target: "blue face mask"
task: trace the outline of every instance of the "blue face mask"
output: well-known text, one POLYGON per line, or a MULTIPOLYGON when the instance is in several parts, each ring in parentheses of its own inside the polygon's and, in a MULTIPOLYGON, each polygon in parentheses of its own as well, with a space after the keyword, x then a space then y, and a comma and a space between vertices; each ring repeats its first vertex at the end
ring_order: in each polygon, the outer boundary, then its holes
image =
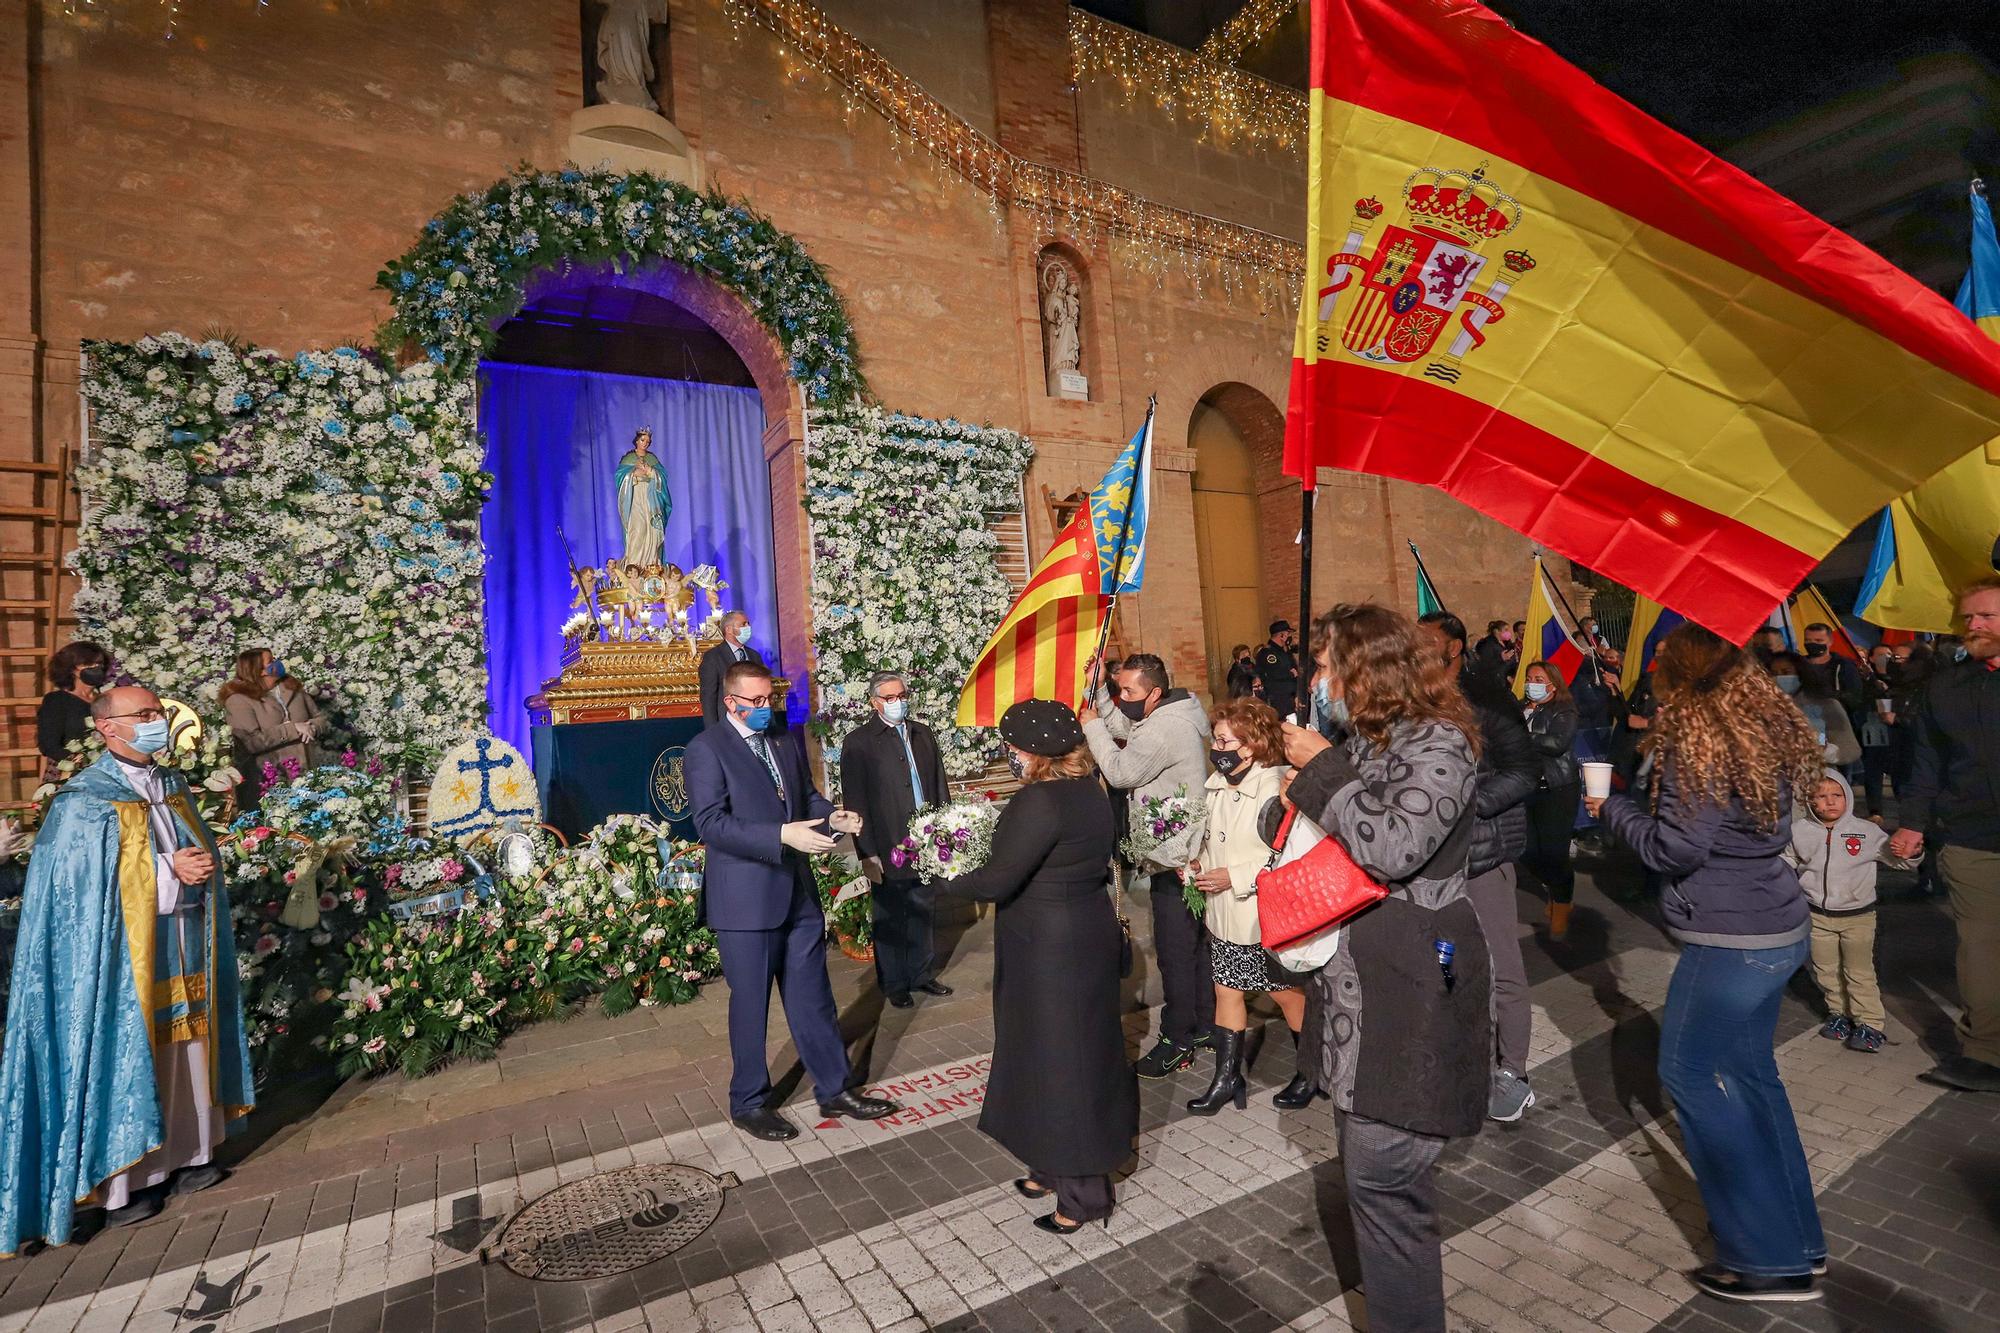
POLYGON ((1801 687, 1801 678, 1795 675, 1779 675, 1774 677, 1774 682, 1783 693, 1790 695, 1797 694, 1801 687))
POLYGON ((1323 676, 1314 681, 1312 689, 1312 701, 1316 711, 1322 716, 1331 716, 1331 703, 1326 682, 1323 676))
POLYGON ((761 732, 768 730, 773 720, 773 710, 769 705, 752 707, 742 714, 742 720, 752 731, 761 732))
POLYGON ((166 748, 170 739, 170 724, 164 718, 135 723, 132 737, 128 743, 132 749, 144 754, 154 754, 166 748))
POLYGON ((1530 681, 1525 685, 1525 694, 1528 699, 1535 702, 1542 702, 1549 696, 1550 688, 1547 683, 1530 681))
POLYGON ((286 670, 282 661, 274 659, 269 665, 269 672, 274 680, 282 680, 286 674, 286 670))
POLYGON ((1326 715, 1334 724, 1345 727, 1352 720, 1346 700, 1342 698, 1332 700, 1326 711, 1326 715))

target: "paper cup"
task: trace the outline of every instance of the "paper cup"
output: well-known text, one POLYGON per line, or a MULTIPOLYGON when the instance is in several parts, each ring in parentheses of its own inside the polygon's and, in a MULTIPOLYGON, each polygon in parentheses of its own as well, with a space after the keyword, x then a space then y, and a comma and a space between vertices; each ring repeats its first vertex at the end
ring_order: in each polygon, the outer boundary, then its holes
POLYGON ((1893 711, 1893 702, 1889 697, 1875 699, 1876 708, 1879 714, 1886 717, 1893 711))
POLYGON ((1586 761, 1581 763, 1581 767, 1585 796, 1595 799, 1607 798, 1611 794, 1612 766, 1609 762, 1586 761))

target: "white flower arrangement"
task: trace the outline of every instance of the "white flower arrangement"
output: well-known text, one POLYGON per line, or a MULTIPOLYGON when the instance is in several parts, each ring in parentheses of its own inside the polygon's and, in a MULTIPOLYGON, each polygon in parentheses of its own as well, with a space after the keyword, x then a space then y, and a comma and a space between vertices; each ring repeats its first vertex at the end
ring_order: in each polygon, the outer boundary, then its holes
POLYGON ((991 857, 993 832, 999 820, 1000 804, 983 795, 954 801, 918 811, 911 820, 907 837, 891 852, 890 859, 895 868, 912 870, 925 882, 958 877, 980 869, 991 857))
POLYGON ((833 745, 870 716, 865 687, 872 671, 890 669, 905 671, 914 715, 934 728, 947 774, 963 778, 981 771, 994 745, 992 731, 954 726, 959 693, 982 646, 1011 606, 1013 594, 997 561, 998 540, 987 527, 989 514, 1019 511, 1023 477, 1034 450, 1026 438, 1012 431, 869 409, 813 421, 806 452, 807 486, 804 505, 811 523, 813 636, 820 701, 815 727, 833 745))

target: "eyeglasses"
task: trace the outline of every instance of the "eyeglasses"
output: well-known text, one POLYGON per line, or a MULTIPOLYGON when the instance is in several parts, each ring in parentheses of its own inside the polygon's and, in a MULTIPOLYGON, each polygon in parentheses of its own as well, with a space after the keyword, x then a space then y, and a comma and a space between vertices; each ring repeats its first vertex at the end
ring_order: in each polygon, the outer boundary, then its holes
POLYGON ((894 695, 884 692, 878 692, 875 697, 883 703, 901 700, 906 700, 909 696, 907 691, 900 691, 894 695))
POLYGON ((136 712, 106 715, 105 721, 137 718, 142 721, 164 720, 167 715, 163 709, 155 708, 136 712))
POLYGON ((771 695, 767 693, 756 697, 737 695, 728 696, 753 708, 768 706, 771 702, 771 695))

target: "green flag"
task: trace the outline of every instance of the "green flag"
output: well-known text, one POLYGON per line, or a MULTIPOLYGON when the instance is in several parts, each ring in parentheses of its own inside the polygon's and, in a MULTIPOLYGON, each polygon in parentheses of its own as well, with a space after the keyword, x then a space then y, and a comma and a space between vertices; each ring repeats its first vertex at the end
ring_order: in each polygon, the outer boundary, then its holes
POLYGON ((1409 545, 1416 564, 1417 600, 1419 617, 1446 609, 1435 588, 1423 563, 1417 547, 1413 541, 1409 545))

